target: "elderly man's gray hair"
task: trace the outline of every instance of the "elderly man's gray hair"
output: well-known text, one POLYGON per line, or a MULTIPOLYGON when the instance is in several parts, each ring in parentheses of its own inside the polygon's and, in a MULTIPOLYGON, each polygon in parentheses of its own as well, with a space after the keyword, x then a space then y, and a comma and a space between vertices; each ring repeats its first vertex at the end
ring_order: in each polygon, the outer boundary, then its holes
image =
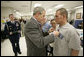
POLYGON ((46 10, 42 7, 35 7, 33 11, 33 15, 35 15, 38 11, 41 15, 43 11, 44 11, 46 10))

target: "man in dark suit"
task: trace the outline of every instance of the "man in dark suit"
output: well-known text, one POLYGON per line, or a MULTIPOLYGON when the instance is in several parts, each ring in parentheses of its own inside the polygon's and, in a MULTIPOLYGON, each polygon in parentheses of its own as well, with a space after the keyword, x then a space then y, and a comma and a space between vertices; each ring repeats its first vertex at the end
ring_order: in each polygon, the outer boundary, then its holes
POLYGON ((33 16, 30 20, 29 19, 25 26, 25 28, 24 32, 27 46, 27 56, 46 56, 46 50, 45 46, 52 42, 54 42, 55 37, 59 36, 59 32, 57 31, 52 32, 50 35, 44 37, 42 31, 42 25, 46 22, 44 21, 45 19, 45 10, 41 7, 36 7, 35 9, 34 7, 33 16))
POLYGON ((5 32, 9 37, 9 39, 11 43, 13 48, 13 51, 15 54, 16 57, 18 52, 20 55, 21 53, 19 45, 19 40, 21 32, 21 27, 19 22, 18 21, 14 21, 14 15, 13 14, 9 14, 10 21, 8 21, 5 25, 5 32))

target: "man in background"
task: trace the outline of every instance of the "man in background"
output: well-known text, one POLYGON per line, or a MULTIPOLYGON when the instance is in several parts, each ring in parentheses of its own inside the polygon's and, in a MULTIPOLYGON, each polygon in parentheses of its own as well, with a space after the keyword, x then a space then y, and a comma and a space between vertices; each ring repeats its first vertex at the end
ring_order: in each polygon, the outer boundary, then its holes
POLYGON ((9 39, 12 45, 13 51, 15 55, 16 57, 18 52, 20 55, 21 53, 19 43, 20 36, 21 32, 21 27, 19 22, 18 21, 14 21, 14 15, 13 14, 9 14, 9 17, 10 21, 8 21, 5 25, 5 32, 9 37, 9 39))

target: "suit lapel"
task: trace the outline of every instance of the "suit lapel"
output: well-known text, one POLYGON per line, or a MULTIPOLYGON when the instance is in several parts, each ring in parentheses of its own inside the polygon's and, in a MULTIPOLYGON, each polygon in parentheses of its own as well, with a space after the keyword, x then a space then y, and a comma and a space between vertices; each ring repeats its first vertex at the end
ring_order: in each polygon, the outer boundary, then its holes
POLYGON ((42 34, 43 34, 42 31, 42 29, 40 25, 35 19, 31 18, 31 21, 38 26, 39 29, 42 34))

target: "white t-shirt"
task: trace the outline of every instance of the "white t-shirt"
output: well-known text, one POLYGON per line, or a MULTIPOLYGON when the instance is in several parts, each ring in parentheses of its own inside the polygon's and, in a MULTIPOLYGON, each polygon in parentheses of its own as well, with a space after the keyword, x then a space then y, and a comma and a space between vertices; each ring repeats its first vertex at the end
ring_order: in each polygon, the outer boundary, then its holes
POLYGON ((71 52, 70 54, 71 50, 71 49, 78 50, 80 50, 80 38, 76 30, 73 26, 68 23, 63 26, 58 28, 60 33, 64 36, 63 39, 60 39, 59 37, 55 39, 55 41, 53 47, 53 55, 56 56, 70 56, 71 52))

